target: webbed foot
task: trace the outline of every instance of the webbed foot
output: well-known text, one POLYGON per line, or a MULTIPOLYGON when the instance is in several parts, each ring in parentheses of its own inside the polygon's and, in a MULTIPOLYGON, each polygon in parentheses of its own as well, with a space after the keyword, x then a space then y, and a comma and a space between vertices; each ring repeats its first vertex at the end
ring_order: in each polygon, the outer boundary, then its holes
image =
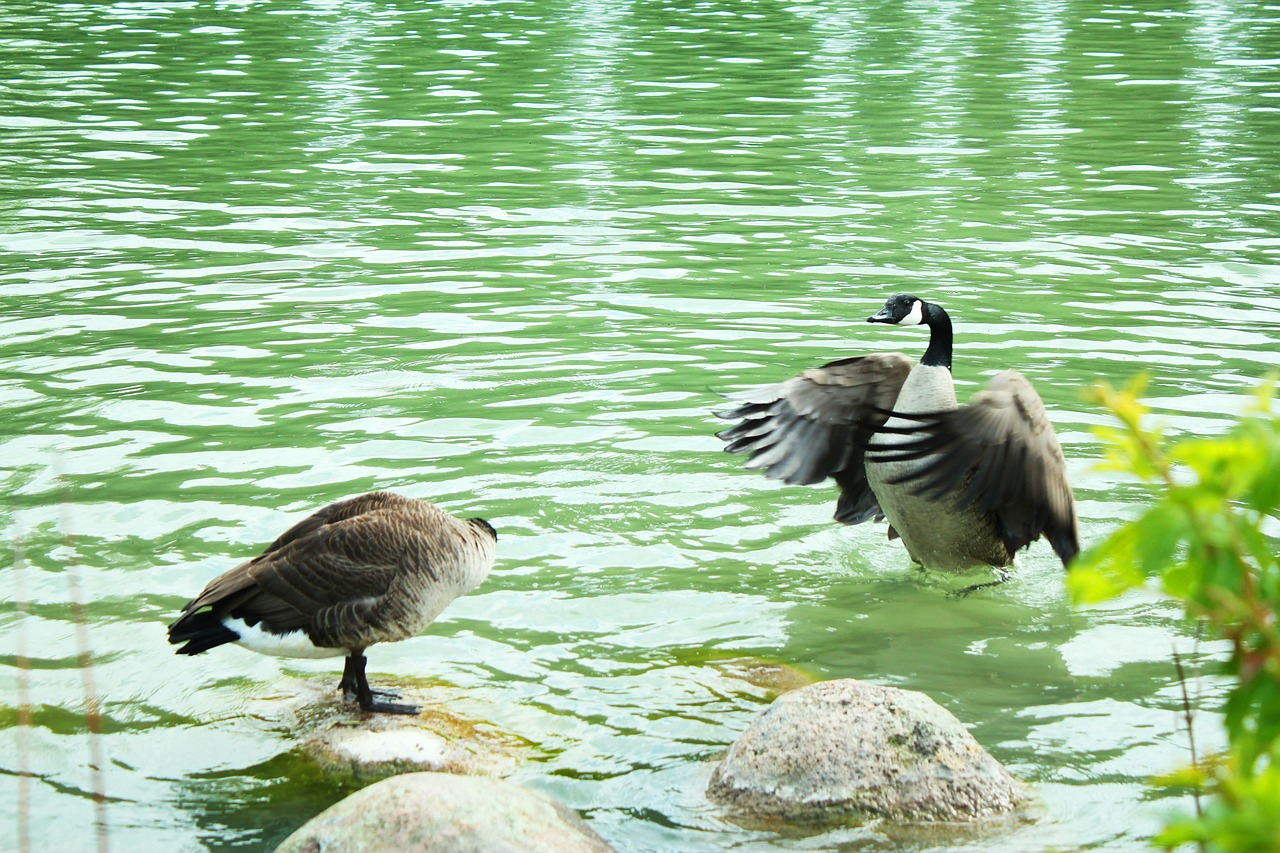
POLYGON ((418 715, 421 710, 420 706, 407 704, 376 701, 371 699, 367 702, 361 702, 360 707, 362 711, 374 713, 383 713, 405 715, 418 715))
POLYGON ((963 598, 976 591, 987 588, 999 586, 1007 582, 1014 577, 1013 571, 1003 567, 992 567, 992 569, 995 579, 991 581, 976 584, 948 593, 948 597, 955 598, 963 598))

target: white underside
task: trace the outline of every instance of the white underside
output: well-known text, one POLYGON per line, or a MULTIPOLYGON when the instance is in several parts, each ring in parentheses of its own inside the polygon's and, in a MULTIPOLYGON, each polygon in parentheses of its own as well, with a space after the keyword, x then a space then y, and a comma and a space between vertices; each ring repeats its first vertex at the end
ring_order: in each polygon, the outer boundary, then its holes
MULTIPOLYGON (((979 512, 956 509, 954 495, 939 498, 916 494, 913 489, 892 482, 903 476, 928 466, 937 457, 926 457, 921 460, 866 463, 867 480, 885 516, 898 534, 912 559, 930 569, 957 570, 992 562, 999 563, 1004 548, 991 526, 979 512)), ((949 369, 944 367, 917 364, 906 379, 895 404, 895 409, 904 413, 917 413, 955 410, 957 403, 949 369)), ((872 447, 891 447, 911 440, 911 436, 878 433, 872 447)), ((885 426, 911 428, 915 422, 891 417, 885 426)))
POLYGON ((347 655, 348 651, 343 648, 321 647, 314 645, 303 630, 298 630, 282 635, 263 630, 260 625, 251 626, 237 618, 227 617, 222 620, 224 625, 239 636, 237 644, 259 653, 284 657, 307 658, 327 658, 347 655))

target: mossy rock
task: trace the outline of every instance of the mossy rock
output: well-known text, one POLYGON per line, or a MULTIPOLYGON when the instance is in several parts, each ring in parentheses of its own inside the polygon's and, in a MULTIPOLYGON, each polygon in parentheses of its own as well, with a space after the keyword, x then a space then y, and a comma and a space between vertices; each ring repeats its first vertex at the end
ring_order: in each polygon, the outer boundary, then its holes
POLYGON ((506 776, 532 751, 529 743, 488 723, 463 716, 447 707, 460 697, 460 691, 443 684, 400 684, 398 701, 419 705, 422 709, 418 716, 363 712, 353 703, 345 701, 329 678, 291 681, 289 701, 281 722, 299 738, 302 749, 325 772, 367 783, 403 773, 427 771, 467 775, 506 776))
POLYGON ((726 677, 740 680, 759 688, 773 697, 801 688, 813 683, 814 679, 808 674, 793 665, 772 659, 752 657, 738 656, 710 660, 710 664, 726 677))

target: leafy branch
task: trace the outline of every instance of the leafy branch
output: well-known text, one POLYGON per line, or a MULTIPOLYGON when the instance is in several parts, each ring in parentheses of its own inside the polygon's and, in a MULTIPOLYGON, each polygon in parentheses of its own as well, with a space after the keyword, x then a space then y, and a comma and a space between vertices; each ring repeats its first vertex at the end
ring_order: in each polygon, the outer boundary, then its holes
POLYGON ((1068 586, 1076 603, 1101 602, 1156 577, 1166 593, 1182 601, 1188 616, 1203 621, 1214 634, 1228 641, 1231 649, 1224 671, 1235 678, 1225 706, 1228 751, 1163 780, 1166 785, 1186 785, 1215 795, 1201 815, 1172 822, 1155 841, 1167 849, 1192 841, 1207 850, 1256 853, 1280 851, 1280 624, 1280 557, 1272 532, 1280 515, 1280 418, 1272 411, 1273 382, 1262 385, 1255 406, 1225 436, 1170 439, 1148 422, 1150 410, 1138 401, 1145 383, 1140 379, 1121 391, 1104 385, 1093 392, 1093 400, 1115 415, 1121 426, 1098 429, 1107 449, 1103 468, 1132 474, 1151 490, 1152 501, 1143 513, 1084 554, 1071 571, 1068 586))

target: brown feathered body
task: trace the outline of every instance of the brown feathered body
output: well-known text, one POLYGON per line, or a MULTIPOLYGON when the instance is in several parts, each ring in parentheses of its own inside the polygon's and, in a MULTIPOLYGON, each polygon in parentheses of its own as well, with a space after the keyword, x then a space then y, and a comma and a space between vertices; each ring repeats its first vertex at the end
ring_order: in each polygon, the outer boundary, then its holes
POLYGON ((363 651, 376 643, 400 641, 421 633, 453 600, 477 587, 488 574, 495 560, 496 531, 483 519, 459 519, 430 503, 385 492, 374 492, 331 504, 289 529, 256 557, 213 579, 169 628, 169 642, 182 645, 178 654, 196 654, 225 643, 236 643, 259 652, 294 657, 346 656, 359 659, 359 674, 352 682, 363 681, 363 651))

